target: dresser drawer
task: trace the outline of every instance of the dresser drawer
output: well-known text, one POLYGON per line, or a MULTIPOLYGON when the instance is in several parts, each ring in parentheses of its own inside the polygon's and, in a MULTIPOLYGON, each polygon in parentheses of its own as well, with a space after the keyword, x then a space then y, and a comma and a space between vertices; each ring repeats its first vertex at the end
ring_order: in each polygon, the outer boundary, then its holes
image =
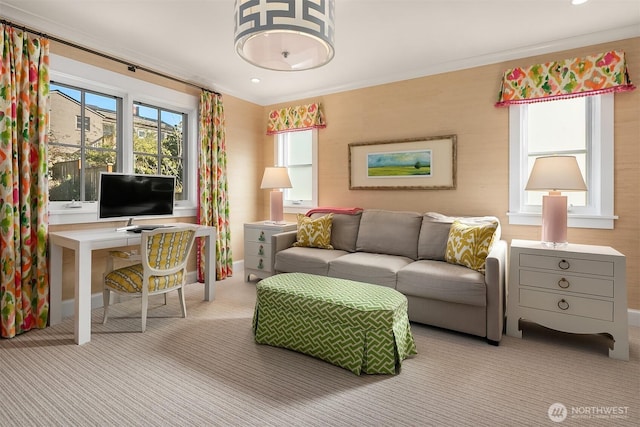
POLYGON ((271 267, 268 257, 250 256, 245 256, 245 263, 244 267, 247 269, 259 270, 267 272, 271 272, 271 267))
POLYGON ((271 244, 257 242, 247 241, 245 244, 245 256, 257 256, 270 258, 271 250, 271 244))
POLYGON ((524 289, 520 289, 519 301, 520 306, 570 315, 596 319, 607 321, 613 321, 613 315, 614 305, 612 301, 606 301, 570 295, 524 289))
POLYGON ((245 228, 245 240, 248 242, 260 242, 271 243, 271 236, 279 231, 257 228, 245 228))
POLYGON ((522 286, 528 286, 553 290, 607 297, 613 298, 614 294, 614 281, 608 279, 597 277, 585 277, 568 275, 560 273, 527 270, 521 269, 519 272, 519 284, 522 286))
POLYGON ((574 258, 526 254, 521 254, 518 261, 520 267, 526 267, 550 270, 571 272, 613 277, 614 275, 614 264, 613 262, 574 258))

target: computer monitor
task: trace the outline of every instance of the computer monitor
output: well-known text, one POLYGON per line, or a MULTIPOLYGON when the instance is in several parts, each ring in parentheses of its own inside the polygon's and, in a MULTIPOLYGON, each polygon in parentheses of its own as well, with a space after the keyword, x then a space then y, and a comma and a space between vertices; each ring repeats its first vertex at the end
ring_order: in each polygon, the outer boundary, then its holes
POLYGON ((137 217, 148 217, 169 216, 173 215, 175 187, 175 177, 171 176, 138 174, 112 173, 100 173, 98 204, 98 219, 107 220, 129 219, 128 226, 137 217))

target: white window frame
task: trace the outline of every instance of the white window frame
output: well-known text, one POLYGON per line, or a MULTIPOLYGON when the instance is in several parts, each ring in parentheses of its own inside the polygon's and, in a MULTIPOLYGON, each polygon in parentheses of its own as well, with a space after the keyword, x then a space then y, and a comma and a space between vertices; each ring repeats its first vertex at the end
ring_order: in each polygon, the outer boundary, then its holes
MULTIPOLYGON (((591 115, 587 118, 589 139, 587 158, 588 166, 587 177, 588 198, 586 207, 572 207, 568 213, 568 226, 579 228, 614 229, 614 220, 619 218, 614 214, 614 94, 605 94, 592 97, 591 115)), ((527 131, 527 104, 522 105, 513 105, 509 107, 509 138, 510 142, 509 167, 509 224, 520 225, 541 225, 541 206, 526 205, 525 187, 528 177, 528 147, 526 139, 527 131)))
MULTIPOLYGON (((300 203, 300 201, 289 200, 285 197, 283 201, 283 212, 292 214, 305 213, 311 209, 318 207, 318 129, 311 129, 312 137, 312 200, 305 203, 300 203)), ((287 160, 285 155, 286 151, 281 149, 281 143, 286 143, 286 138, 292 132, 285 132, 274 135, 274 157, 276 160, 276 166, 281 166, 288 167, 287 160)))
MULTIPOLYGON (((185 148, 185 183, 187 183, 188 193, 183 200, 176 201, 173 217, 191 217, 197 215, 197 148, 199 97, 167 88, 51 53, 50 58, 50 79, 56 82, 119 97, 123 99, 122 148, 123 158, 122 171, 130 174, 133 170, 133 105, 134 101, 152 105, 188 115, 187 129, 188 133, 185 148)), ((97 202, 83 202, 80 208, 67 202, 49 202, 49 224, 68 224, 97 222, 97 202)))

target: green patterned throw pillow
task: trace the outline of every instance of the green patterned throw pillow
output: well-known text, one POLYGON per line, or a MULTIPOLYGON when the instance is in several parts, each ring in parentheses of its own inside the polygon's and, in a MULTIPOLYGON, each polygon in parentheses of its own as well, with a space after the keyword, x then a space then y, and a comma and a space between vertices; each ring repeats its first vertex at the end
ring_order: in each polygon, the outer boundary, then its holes
POLYGON ((304 247, 311 247, 327 249, 333 249, 333 247, 330 243, 331 239, 331 233, 333 213, 315 219, 313 219, 302 214, 297 215, 298 228, 297 229, 297 240, 293 246, 304 247))
POLYGON ((493 244, 494 237, 498 224, 496 221, 478 224, 466 224, 456 219, 451 226, 449 233, 445 257, 447 262, 464 266, 480 272, 484 274, 485 270, 485 262, 493 244))

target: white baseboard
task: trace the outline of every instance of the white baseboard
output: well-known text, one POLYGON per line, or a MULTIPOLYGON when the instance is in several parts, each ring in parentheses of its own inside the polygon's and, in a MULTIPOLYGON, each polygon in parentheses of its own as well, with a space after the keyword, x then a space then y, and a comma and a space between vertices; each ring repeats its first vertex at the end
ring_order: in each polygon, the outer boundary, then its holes
MULTIPOLYGON (((61 307, 62 313, 62 318, 71 317, 73 316, 75 311, 73 298, 71 299, 62 301, 61 307)), ((91 308, 94 309, 103 307, 103 296, 101 292, 92 294, 91 299, 91 308)), ((244 275, 244 261, 242 260, 233 263, 233 269, 237 275, 240 271, 244 275)), ((187 283, 195 283, 197 280, 197 271, 187 272, 187 277, 186 279, 187 283)), ((114 293, 112 301, 115 303, 127 297, 114 293)))
MULTIPOLYGON (((632 309, 628 309, 628 320, 629 326, 640 327, 640 310, 632 309)), ((69 317, 74 315, 74 299, 69 300, 62 301, 62 318, 69 317)), ((103 300, 102 293, 97 293, 92 295, 91 301, 92 305, 92 309, 103 307, 103 300)), ((244 260, 233 262, 233 267, 235 274, 244 274, 244 260)), ((187 283, 193 283, 197 281, 196 271, 187 273, 187 283)))
MULTIPOLYGON (((61 306, 62 318, 70 317, 74 316, 75 309, 74 306, 74 299, 69 299, 67 300, 63 300, 61 306)), ((91 299, 91 309, 102 308, 103 306, 103 294, 101 292, 92 294, 91 299)), ((187 273, 187 283, 193 283, 197 281, 197 273, 195 271, 187 273)), ((111 300, 114 304, 128 297, 122 296, 114 292, 111 300)))

